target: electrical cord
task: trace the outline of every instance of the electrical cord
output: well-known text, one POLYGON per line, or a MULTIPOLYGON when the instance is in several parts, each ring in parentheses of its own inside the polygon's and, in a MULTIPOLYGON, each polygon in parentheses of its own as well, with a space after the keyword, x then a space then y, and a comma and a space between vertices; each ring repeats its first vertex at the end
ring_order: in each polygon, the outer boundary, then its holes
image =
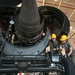
POLYGON ((1 52, 0 59, 2 57, 3 53, 3 48, 6 43, 6 40, 10 30, 11 30, 12 24, 10 24, 6 34, 6 36, 4 40, 4 43, 1 45, 0 50, 0 54, 1 52))

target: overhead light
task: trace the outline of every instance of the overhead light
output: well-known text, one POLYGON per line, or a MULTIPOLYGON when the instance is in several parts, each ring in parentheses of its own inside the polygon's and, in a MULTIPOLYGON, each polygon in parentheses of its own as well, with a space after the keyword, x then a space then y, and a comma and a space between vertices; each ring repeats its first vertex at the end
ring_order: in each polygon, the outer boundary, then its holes
POLYGON ((58 0, 53 0, 56 1, 58 0))
POLYGON ((72 29, 72 26, 70 26, 70 29, 72 29))

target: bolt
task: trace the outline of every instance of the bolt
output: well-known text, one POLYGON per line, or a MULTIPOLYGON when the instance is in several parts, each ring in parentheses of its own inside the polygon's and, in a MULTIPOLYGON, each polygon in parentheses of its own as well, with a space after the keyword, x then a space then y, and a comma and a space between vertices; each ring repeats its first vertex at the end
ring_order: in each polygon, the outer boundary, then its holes
POLYGON ((10 22, 11 25, 15 23, 14 22, 12 19, 10 22))

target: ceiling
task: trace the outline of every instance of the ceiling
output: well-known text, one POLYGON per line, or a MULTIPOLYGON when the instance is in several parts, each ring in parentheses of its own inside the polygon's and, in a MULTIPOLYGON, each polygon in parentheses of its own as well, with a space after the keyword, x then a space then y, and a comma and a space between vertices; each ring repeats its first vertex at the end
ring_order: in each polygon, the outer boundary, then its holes
POLYGON ((38 5, 39 6, 44 5, 53 6, 63 11, 67 16, 70 20, 71 22, 75 22, 75 3, 74 5, 75 0, 36 0, 38 5), (74 1, 74 2, 73 3, 73 1, 74 1))
POLYGON ((70 38, 71 36, 72 35, 73 35, 72 37, 73 38, 69 39, 70 42, 73 46, 75 49, 75 34, 74 36, 73 34, 75 33, 75 0, 36 0, 38 6, 44 6, 42 5, 47 6, 45 5, 50 6, 52 6, 57 8, 64 12, 68 18, 70 22, 70 30, 68 38, 70 38))

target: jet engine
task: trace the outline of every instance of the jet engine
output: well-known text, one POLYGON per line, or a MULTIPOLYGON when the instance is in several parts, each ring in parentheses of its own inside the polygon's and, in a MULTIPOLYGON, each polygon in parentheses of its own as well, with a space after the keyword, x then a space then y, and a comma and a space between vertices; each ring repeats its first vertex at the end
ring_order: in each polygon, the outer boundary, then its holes
POLYGON ((59 56, 55 56, 52 62, 49 56, 46 52, 46 48, 49 44, 49 38, 52 33, 56 33, 56 34, 58 37, 57 41, 58 40, 59 42, 60 35, 64 34, 68 35, 69 31, 70 24, 68 19, 66 15, 61 11, 58 9, 54 7, 49 6, 45 6, 37 7, 36 0, 16 0, 12 0, 8 2, 5 1, 4 5, 3 2, 5 0, 1 0, 3 1, 0 1, 2 6, 0 6, 0 73, 10 73, 27 72, 46 72, 55 71, 59 72, 63 74, 65 73, 65 69, 64 68, 60 63, 60 58, 59 56), (15 6, 19 3, 22 2, 22 6, 21 7, 17 7, 15 6), (10 3, 13 1, 14 1, 14 3, 10 3))

